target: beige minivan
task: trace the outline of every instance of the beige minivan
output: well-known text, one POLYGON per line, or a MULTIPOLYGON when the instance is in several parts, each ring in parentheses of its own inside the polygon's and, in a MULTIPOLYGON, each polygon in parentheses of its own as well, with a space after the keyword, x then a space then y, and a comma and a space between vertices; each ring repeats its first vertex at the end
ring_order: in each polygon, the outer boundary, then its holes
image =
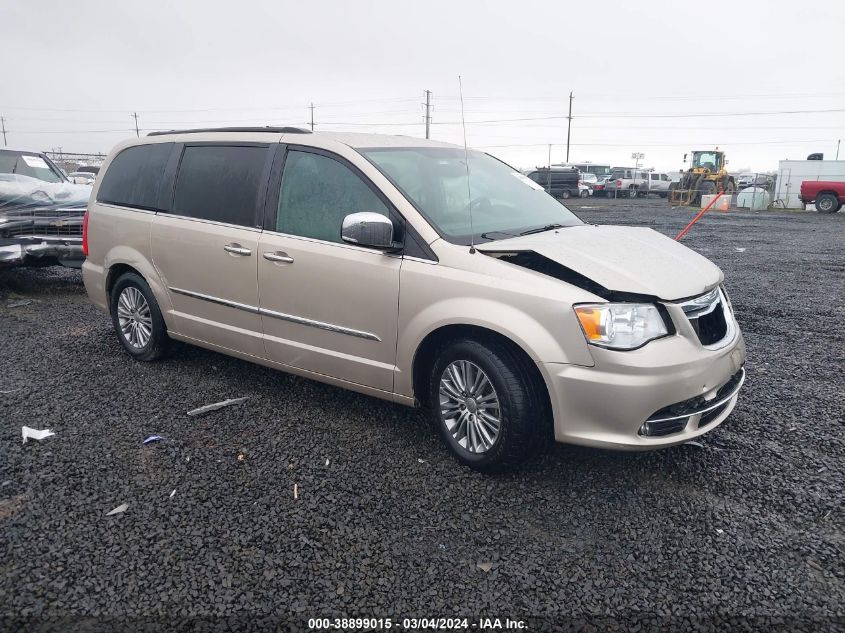
POLYGON ((172 131, 121 143, 111 152, 94 187, 86 218, 84 280, 92 301, 110 313, 121 344, 134 359, 149 361, 162 357, 174 339, 406 405, 426 406, 446 444, 462 463, 483 471, 499 470, 526 460, 547 440, 624 450, 652 449, 686 442, 718 426, 733 411, 744 377, 745 346, 718 268, 709 260, 651 229, 587 225, 523 174, 490 155, 449 144, 400 136, 322 133, 287 127, 172 131))

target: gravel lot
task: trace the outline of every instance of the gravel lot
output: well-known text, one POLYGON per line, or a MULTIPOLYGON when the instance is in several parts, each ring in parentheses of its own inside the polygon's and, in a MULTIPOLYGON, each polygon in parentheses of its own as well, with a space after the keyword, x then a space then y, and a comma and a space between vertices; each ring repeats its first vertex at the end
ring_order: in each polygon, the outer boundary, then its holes
MULTIPOLYGON (((88 303, 79 272, 55 269, 0 272, 0 482, 0 617, 0 628, 49 628, 60 618, 84 616, 163 629, 306 627, 308 617, 359 616, 494 617, 527 619, 530 629, 626 630, 636 622, 646 630, 842 630, 845 625, 845 441, 843 437, 845 410, 845 214, 733 212, 708 214, 684 241, 722 267, 748 346, 748 380, 732 418, 695 445, 636 455, 559 445, 521 472, 489 478, 454 463, 420 412, 290 376, 196 348, 184 348, 167 362, 133 363, 120 348, 108 318, 88 303), (250 398, 243 404, 191 419, 186 410, 240 395, 250 398), (56 436, 21 445, 20 426, 54 429, 56 436), (142 447, 142 439, 156 432, 167 439, 142 447), (104 513, 127 502, 125 514, 106 517, 104 513)), ((587 222, 646 225, 673 237, 693 215, 662 200, 596 201, 571 204, 587 222)), ((82 627, 74 618, 55 631, 82 627)))

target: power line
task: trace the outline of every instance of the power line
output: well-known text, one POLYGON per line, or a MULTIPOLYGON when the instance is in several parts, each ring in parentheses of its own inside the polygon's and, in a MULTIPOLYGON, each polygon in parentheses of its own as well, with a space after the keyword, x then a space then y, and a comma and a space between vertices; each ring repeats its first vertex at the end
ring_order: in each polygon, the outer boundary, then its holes
MULTIPOLYGON (((637 141, 627 141, 623 143, 572 143, 573 146, 596 147, 629 147, 633 146, 654 147, 677 147, 698 146, 705 147, 717 145, 721 147, 729 147, 737 145, 799 144, 810 143, 825 143, 830 142, 830 139, 796 139, 798 140, 734 142, 714 143, 711 140, 703 143, 693 142, 671 143, 645 143, 637 141)), ((476 147, 483 148, 535 147, 545 147, 549 143, 541 143, 524 143, 489 145, 476 145, 476 147)), ((562 142, 554 145, 564 145, 562 142)))

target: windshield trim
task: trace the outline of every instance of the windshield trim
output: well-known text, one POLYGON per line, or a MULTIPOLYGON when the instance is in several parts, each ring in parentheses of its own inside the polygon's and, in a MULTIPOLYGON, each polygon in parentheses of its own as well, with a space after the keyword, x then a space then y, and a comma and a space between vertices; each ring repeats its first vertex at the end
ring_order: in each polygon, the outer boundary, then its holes
MULTIPOLYGON (((395 147, 391 146, 357 147, 353 149, 357 152, 396 188, 407 202, 418 212, 432 230, 436 232, 440 238, 452 244, 463 246, 470 246, 479 242, 489 243, 512 238, 508 237, 493 239, 484 236, 489 233, 506 234, 500 230, 479 232, 472 235, 458 236, 450 235, 444 232, 397 182, 367 155, 367 152, 406 150, 422 150, 431 149, 430 145, 395 147)), ((468 148, 472 151, 489 157, 501 163, 516 173, 523 173, 501 159, 488 153, 468 148)), ((523 231, 537 226, 536 225, 510 228, 508 232, 512 232, 518 234, 523 231)), ((582 219, 570 209, 557 200, 552 198, 573 215, 578 221, 585 223, 582 219)), ((455 149, 463 149, 455 145, 455 149)))

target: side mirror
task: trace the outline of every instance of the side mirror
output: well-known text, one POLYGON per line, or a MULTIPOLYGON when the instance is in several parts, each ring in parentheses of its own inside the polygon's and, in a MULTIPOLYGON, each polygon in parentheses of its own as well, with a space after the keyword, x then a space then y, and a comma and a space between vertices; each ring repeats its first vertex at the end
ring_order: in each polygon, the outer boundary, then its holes
POLYGON ((384 215, 373 212, 357 212, 345 216, 342 223, 341 238, 345 242, 362 246, 386 250, 399 248, 399 244, 394 241, 394 227, 392 221, 384 215))
POLYGON ((687 162, 687 158, 688 154, 685 153, 683 158, 683 162, 685 163, 687 162))

